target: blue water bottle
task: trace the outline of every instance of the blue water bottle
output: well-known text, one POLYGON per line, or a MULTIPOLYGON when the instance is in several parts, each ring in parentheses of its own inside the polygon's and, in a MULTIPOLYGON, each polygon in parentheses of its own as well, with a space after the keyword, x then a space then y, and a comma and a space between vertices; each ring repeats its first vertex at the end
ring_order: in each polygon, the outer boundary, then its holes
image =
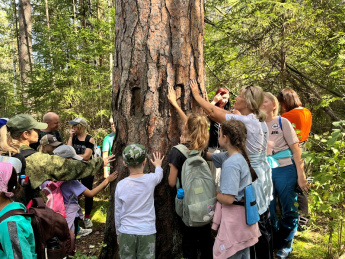
POLYGON ((183 199, 184 197, 184 190, 181 188, 180 187, 177 191, 177 198, 179 199, 183 199))

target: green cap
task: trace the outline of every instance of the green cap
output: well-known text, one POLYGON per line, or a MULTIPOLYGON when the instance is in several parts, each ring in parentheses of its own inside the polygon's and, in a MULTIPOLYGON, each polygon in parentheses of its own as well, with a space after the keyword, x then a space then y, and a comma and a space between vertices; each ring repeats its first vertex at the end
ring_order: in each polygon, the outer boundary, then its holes
POLYGON ((128 145, 124 150, 122 155, 124 160, 126 164, 130 166, 134 166, 139 164, 143 162, 147 156, 146 153, 145 147, 143 145, 137 144, 130 144, 132 145, 128 145))
POLYGON ((33 129, 37 129, 40 130, 45 129, 49 126, 48 125, 47 123, 40 123, 35 120, 31 115, 25 114, 19 114, 9 119, 9 120, 6 125, 11 133, 19 133, 33 129))

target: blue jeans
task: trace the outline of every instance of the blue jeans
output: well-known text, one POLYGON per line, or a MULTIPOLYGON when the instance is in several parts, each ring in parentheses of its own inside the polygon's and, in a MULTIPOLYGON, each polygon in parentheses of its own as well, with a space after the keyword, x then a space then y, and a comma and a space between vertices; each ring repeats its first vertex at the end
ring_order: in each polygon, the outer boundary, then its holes
POLYGON ((296 205, 297 201, 297 192, 296 194, 295 189, 297 182, 297 171, 294 162, 292 165, 281 167, 276 168, 272 169, 273 191, 273 199, 271 202, 269 207, 270 211, 272 225, 274 233, 276 233, 275 237, 280 245, 284 247, 291 246, 292 242, 291 242, 294 236, 298 226, 298 214, 296 205), (278 196, 281 206, 282 214, 279 222, 276 215, 276 197, 278 196))

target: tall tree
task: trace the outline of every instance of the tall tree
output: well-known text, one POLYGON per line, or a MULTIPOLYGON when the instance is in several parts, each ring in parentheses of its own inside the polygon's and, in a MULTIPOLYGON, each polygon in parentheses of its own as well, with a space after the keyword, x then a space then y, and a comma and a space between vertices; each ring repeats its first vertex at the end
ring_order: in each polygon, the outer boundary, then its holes
MULTIPOLYGON (((204 87, 203 33, 204 23, 204 12, 203 0, 184 1, 178 0, 156 0, 132 1, 122 0, 116 2, 115 35, 114 77, 112 106, 118 134, 113 146, 113 152, 117 158, 114 166, 119 172, 119 180, 129 175, 127 169, 123 166, 121 154, 126 145, 132 143, 142 143, 150 154, 155 151, 159 151, 167 156, 172 146, 178 143, 180 133, 177 115, 167 100, 168 87, 175 87, 180 98, 182 108, 187 112, 192 111, 191 95, 189 84, 190 78, 196 78, 200 83, 202 91, 204 87)), ((156 187, 155 198, 157 235, 156 244, 156 258, 174 258, 181 255, 179 230, 176 219, 173 200, 176 191, 168 186, 167 179, 169 173, 167 164, 165 159, 164 168, 164 177, 160 185, 156 187)), ((114 225, 114 199, 115 183, 111 188, 111 203, 108 211, 105 238, 106 247, 102 251, 101 258, 110 258, 116 255, 117 247, 114 225)))
POLYGON ((32 34, 31 11, 31 4, 30 0, 20 0, 19 3, 19 58, 19 62, 21 79, 25 86, 28 82, 28 74, 32 69, 32 34))

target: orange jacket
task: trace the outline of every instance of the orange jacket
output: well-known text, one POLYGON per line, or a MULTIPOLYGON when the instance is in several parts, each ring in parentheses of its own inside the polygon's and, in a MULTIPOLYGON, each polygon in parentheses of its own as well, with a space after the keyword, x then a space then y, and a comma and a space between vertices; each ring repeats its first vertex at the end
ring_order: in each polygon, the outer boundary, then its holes
POLYGON ((303 142, 307 140, 308 139, 311 128, 312 122, 312 117, 311 112, 307 109, 302 107, 298 107, 298 108, 293 109, 288 112, 282 114, 282 118, 283 117, 289 120, 293 125, 294 129, 300 131, 297 135, 299 139, 299 142, 303 142))

